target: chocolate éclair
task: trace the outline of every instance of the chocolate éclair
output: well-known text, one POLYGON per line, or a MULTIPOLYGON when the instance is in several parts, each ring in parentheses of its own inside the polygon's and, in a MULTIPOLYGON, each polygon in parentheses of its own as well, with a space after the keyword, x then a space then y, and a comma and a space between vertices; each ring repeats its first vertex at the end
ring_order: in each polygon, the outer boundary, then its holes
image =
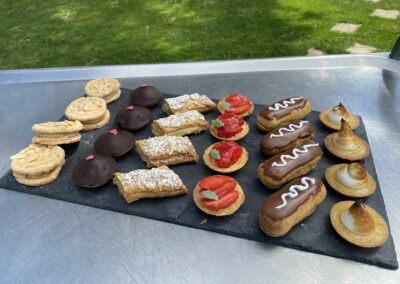
POLYGON ((262 183, 267 187, 273 189, 279 188, 288 181, 308 173, 315 168, 322 157, 323 153, 318 143, 312 140, 307 140, 300 145, 289 150, 274 156, 268 159, 261 164, 258 169, 258 176, 262 183))
POLYGON ((288 150, 301 144, 305 141, 313 139, 315 132, 313 125, 309 122, 305 120, 296 120, 298 121, 284 123, 284 124, 274 129, 270 132, 264 135, 261 140, 260 147, 261 152, 267 155, 272 156, 288 150))
POLYGON ((291 229, 294 226, 306 218, 314 212, 317 206, 323 202, 326 196, 326 188, 320 179, 309 176, 303 176, 291 181, 282 188, 268 197, 263 204, 259 212, 259 225, 262 231, 269 236, 274 237, 279 237, 288 233, 291 229))
POLYGON ((284 122, 288 122, 296 120, 303 119, 311 112, 311 102, 303 96, 299 96, 297 97, 292 97, 281 100, 273 104, 265 106, 259 113, 257 116, 257 125, 260 130, 265 131, 269 131, 275 128, 284 122))

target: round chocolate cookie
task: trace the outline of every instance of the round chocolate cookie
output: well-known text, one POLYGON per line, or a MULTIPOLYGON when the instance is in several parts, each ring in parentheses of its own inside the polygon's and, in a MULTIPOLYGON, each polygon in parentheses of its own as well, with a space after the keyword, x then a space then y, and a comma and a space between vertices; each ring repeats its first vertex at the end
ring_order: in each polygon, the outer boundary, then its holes
POLYGON ((152 86, 147 85, 143 84, 131 92, 130 97, 131 102, 134 104, 143 106, 150 107, 154 106, 159 103, 163 96, 163 93, 158 89, 152 86))
POLYGON ((115 122, 122 128, 127 130, 132 131, 140 129, 144 127, 149 123, 150 119, 150 112, 148 108, 141 106, 129 106, 124 109, 122 109, 116 114, 115 118, 115 122))
POLYGON ((84 159, 79 162, 75 167, 72 173, 72 179, 79 185, 83 187, 90 188, 94 188, 99 187, 105 184, 112 179, 117 169, 117 162, 112 158, 108 156, 101 154, 88 155, 85 159, 84 159))
POLYGON ((130 151, 134 145, 135 141, 134 137, 129 131, 113 129, 108 132, 98 137, 94 144, 94 147, 97 153, 107 155, 113 157, 119 157, 124 155, 130 151))

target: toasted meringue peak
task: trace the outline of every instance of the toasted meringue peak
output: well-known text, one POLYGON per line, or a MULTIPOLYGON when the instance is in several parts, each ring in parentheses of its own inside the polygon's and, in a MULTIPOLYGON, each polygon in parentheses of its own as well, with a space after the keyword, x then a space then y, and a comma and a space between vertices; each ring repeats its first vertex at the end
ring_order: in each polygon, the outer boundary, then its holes
POLYGON ((368 173, 363 164, 357 163, 352 163, 348 165, 348 170, 351 177, 357 180, 366 180, 368 176, 368 173))
POLYGON ((358 137, 355 135, 350 126, 348 122, 342 118, 341 121, 341 127, 339 131, 336 135, 334 141, 337 147, 338 147, 345 150, 353 150, 358 148, 357 145, 360 142, 358 137))
POLYGON ((373 232, 375 228, 375 223, 374 219, 369 212, 364 204, 361 199, 360 199, 353 203, 353 205, 348 209, 348 213, 352 216, 355 232, 359 234, 367 234, 373 232))
POLYGON ((348 112, 342 103, 338 103, 340 104, 336 106, 329 112, 328 116, 329 120, 334 121, 332 122, 340 123, 342 119, 346 119, 344 120, 348 121, 350 120, 352 115, 348 112))

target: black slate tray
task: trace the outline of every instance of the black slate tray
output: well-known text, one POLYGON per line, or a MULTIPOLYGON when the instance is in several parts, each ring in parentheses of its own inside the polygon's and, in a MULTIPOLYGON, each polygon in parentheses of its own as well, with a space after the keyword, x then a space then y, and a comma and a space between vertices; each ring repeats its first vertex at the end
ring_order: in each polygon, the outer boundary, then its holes
MULTIPOLYGON (((259 143, 263 133, 259 132, 255 125, 255 114, 263 107, 256 104, 254 114, 246 119, 250 126, 250 133, 239 143, 248 150, 250 157, 245 167, 232 175, 241 185, 244 190, 246 197, 245 203, 234 215, 220 218, 210 216, 197 209, 192 199, 192 191, 196 183, 202 178, 216 173, 206 167, 201 159, 198 163, 183 164, 171 167, 182 179, 189 189, 189 194, 172 198, 156 199, 145 199, 129 204, 119 195, 116 186, 110 183, 98 189, 90 190, 81 188, 73 183, 70 177, 73 168, 76 163, 94 151, 93 146, 95 139, 103 133, 117 126, 113 122, 116 112, 129 104, 128 95, 128 90, 124 89, 121 98, 108 106, 111 113, 111 119, 109 124, 101 129, 82 134, 82 140, 78 143, 63 147, 66 151, 66 162, 57 180, 48 185, 39 187, 28 187, 18 184, 9 170, 0 180, 0 187, 109 210, 168 222, 252 240, 355 261, 391 269, 397 269, 398 265, 392 235, 381 248, 369 249, 359 248, 343 240, 333 229, 329 220, 329 212, 334 203, 347 199, 336 193, 325 184, 328 190, 326 199, 311 216, 293 228, 285 237, 273 238, 264 235, 258 227, 257 216, 262 203, 271 192, 262 185, 257 178, 257 167, 267 158, 259 151, 259 143)), ((126 172, 136 169, 145 168, 145 164, 140 160, 137 154, 133 152, 119 159, 119 171, 126 172)), ((324 173, 326 168, 341 161, 333 156, 322 146, 324 155, 318 166, 311 174, 324 180, 324 173)), ((216 141, 209 133, 205 132, 197 135, 192 135, 191 139, 200 157, 202 157, 205 148, 216 141)), ((378 181, 378 187, 374 195, 366 199, 366 203, 377 210, 384 218, 388 222, 386 211, 378 181)), ((323 145, 323 138, 330 133, 319 121, 317 112, 312 112, 307 119, 316 127, 316 136, 314 140, 323 145)), ((146 128, 135 133, 137 139, 146 138, 153 136, 149 124, 146 128)), ((371 175, 377 180, 372 155, 366 159, 366 167, 371 175)), ((166 116, 160 105, 152 109, 152 119, 166 116)), ((356 133, 367 141, 367 136, 362 122, 356 133)), ((205 114, 209 121, 219 114, 215 111, 205 114)))

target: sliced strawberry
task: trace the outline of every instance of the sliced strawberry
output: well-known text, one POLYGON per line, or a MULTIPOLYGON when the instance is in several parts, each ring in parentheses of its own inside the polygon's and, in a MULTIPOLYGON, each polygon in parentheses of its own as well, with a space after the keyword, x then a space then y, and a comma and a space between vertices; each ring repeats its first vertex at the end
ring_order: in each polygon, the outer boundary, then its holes
POLYGON ((223 126, 217 128, 217 135, 220 137, 225 138, 229 138, 241 132, 243 128, 242 127, 244 123, 244 119, 237 115, 232 112, 228 112, 218 116, 218 120, 222 122, 223 126))
POLYGON ((219 159, 214 159, 210 154, 210 158, 213 164, 214 164, 218 167, 223 168, 227 168, 236 163, 240 158, 243 152, 243 150, 241 146, 234 142, 228 142, 225 141, 217 143, 211 148, 219 152, 219 159))
POLYGON ((235 94, 232 94, 226 98, 225 97, 225 102, 229 103, 231 107, 227 112, 233 113, 236 114, 241 114, 247 111, 252 107, 252 103, 250 101, 246 96, 239 94, 233 93, 235 94))
POLYGON ((225 191, 230 192, 235 188, 237 184, 236 180, 232 179, 232 181, 228 181, 224 183, 221 187, 217 188, 212 191, 218 195, 218 197, 222 197, 219 195, 225 192, 225 191))
POLYGON ((202 190, 213 190, 217 189, 221 187, 226 183, 228 182, 232 182, 232 181, 236 183, 236 182, 232 177, 220 175, 212 175, 214 176, 209 176, 204 178, 199 182, 199 186, 201 189, 202 190))
POLYGON ((239 197, 239 193, 237 191, 233 191, 223 197, 218 199, 218 200, 206 202, 205 204, 208 208, 212 210, 217 211, 224 208, 228 207, 234 203, 238 198, 239 197))

